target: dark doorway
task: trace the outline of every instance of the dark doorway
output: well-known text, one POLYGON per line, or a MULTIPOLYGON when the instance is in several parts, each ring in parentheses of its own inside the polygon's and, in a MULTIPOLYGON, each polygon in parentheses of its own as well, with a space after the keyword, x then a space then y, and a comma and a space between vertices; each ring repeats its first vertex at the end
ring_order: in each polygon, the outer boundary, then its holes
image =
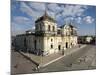
POLYGON ((26 47, 26 38, 24 38, 24 47, 26 47))
POLYGON ((36 49, 36 43, 37 43, 35 39, 34 44, 34 49, 36 49))
POLYGON ((26 52, 27 50, 27 45, 26 38, 24 38, 24 46, 25 50, 21 50, 26 52))
POLYGON ((61 45, 58 45, 58 49, 61 50, 61 45))
POLYGON ((51 48, 53 48, 53 45, 51 45, 51 48))
POLYGON ((68 48, 68 42, 66 42, 66 48, 68 48))

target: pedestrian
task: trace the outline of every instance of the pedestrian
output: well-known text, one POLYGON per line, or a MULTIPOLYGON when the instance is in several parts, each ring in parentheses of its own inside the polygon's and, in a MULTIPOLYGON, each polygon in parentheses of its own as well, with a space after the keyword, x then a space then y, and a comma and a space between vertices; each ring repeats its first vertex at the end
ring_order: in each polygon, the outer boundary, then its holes
POLYGON ((14 67, 14 68, 18 68, 18 64, 17 63, 14 67))
POLYGON ((39 65, 36 65, 36 71, 40 72, 39 71, 39 67, 40 69, 39 65))
POLYGON ((70 63, 70 66, 72 66, 72 63, 70 63))
POLYGON ((64 55, 64 46, 62 50, 62 55, 64 55))
POLYGON ((79 49, 81 47, 80 43, 79 45, 79 49))
POLYGON ((62 50, 62 55, 64 55, 64 50, 62 50))

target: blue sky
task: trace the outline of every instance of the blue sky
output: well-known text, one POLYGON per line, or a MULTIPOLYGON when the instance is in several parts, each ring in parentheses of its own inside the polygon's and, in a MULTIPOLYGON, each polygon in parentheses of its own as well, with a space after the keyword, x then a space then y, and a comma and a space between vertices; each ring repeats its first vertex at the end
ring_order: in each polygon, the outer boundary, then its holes
POLYGON ((30 29, 34 29, 34 27, 35 23, 34 23, 36 19, 44 14, 45 8, 49 16, 54 17, 52 18, 56 19, 58 27, 59 26, 66 24, 69 24, 67 23, 72 22, 74 26, 76 26, 78 29, 78 34, 81 35, 95 35, 96 31, 95 33, 96 23, 96 7, 94 6, 86 5, 82 5, 68 4, 64 4, 50 3, 46 3, 32 2, 16 1, 12 1, 11 6, 11 29, 12 35, 21 34, 25 32, 25 31, 30 29))

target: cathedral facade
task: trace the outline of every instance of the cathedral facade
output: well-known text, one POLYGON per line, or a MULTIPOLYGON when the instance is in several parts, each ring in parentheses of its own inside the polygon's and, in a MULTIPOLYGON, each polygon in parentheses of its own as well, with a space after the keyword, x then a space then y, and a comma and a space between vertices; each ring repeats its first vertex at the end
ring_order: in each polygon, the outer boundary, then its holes
POLYGON ((32 52, 38 54, 48 55, 50 54, 59 52, 63 50, 67 50, 67 48, 71 48, 77 46, 77 28, 72 25, 73 24, 68 24, 68 25, 66 24, 59 27, 57 25, 56 21, 52 18, 45 12, 45 14, 37 19, 35 22, 35 31, 26 31, 26 33, 24 34, 17 35, 15 41, 15 49, 28 52, 32 52))

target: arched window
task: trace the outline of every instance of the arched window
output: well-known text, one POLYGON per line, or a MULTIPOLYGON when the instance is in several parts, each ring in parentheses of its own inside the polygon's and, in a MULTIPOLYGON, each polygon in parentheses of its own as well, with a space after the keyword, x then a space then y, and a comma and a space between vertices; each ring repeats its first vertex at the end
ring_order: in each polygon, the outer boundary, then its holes
POLYGON ((51 48, 52 50, 53 46, 51 43, 51 48))
POLYGON ((55 31, 55 27, 53 25, 53 31, 55 31))
POLYGON ((50 31, 50 25, 48 25, 48 31, 50 31))
POLYGON ((52 43, 53 39, 51 39, 51 41, 52 43))

